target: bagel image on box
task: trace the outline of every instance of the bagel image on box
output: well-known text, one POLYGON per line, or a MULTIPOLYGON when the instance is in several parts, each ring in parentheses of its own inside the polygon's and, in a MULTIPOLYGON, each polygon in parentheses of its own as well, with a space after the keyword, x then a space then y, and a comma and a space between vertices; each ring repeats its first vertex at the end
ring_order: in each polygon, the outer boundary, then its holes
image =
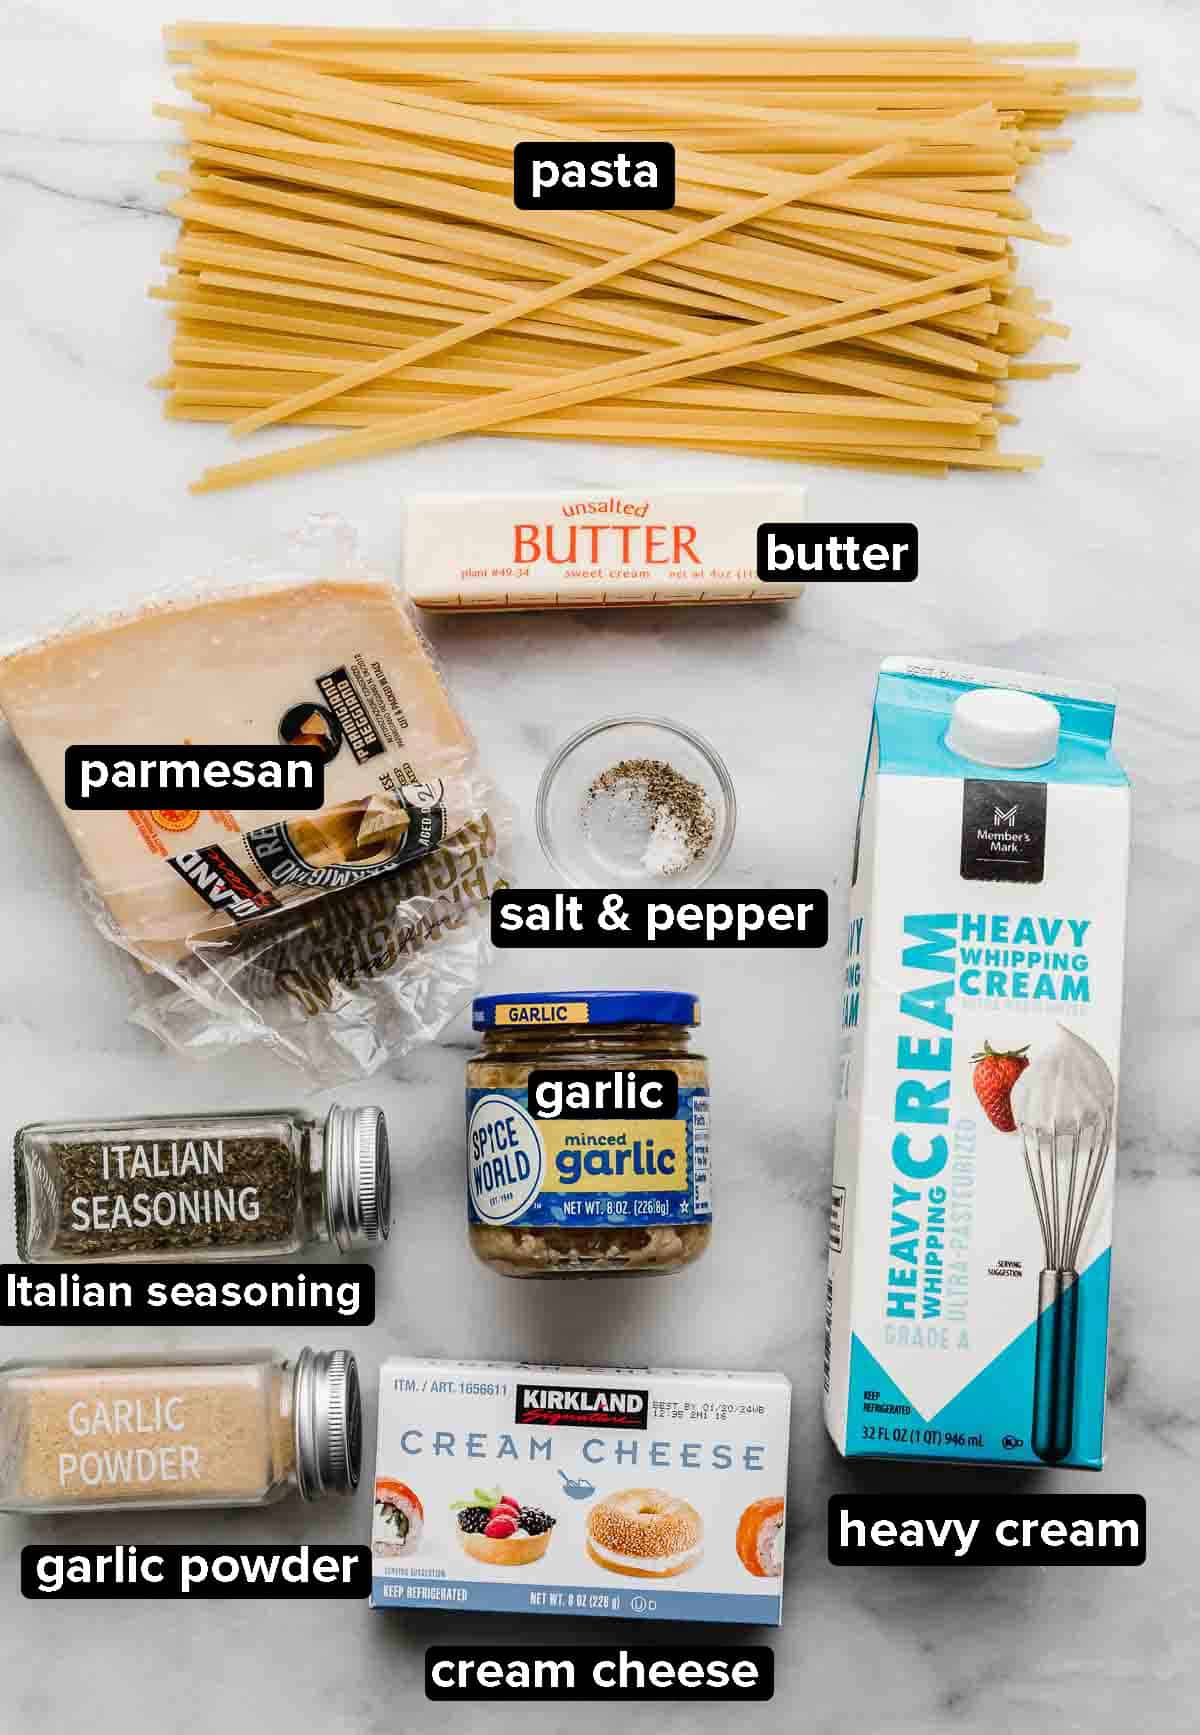
POLYGON ((825 1411, 832 1438, 845 1456, 1101 1469, 1130 820, 1129 780, 1111 751, 1116 699, 1107 688, 1042 675, 894 658, 879 673, 851 878, 826 1312, 825 1411))
POLYGON ((381 1367, 373 1531, 373 1608, 410 1610, 426 1608, 779 1625, 781 1614, 791 1384, 783 1374, 658 1371, 389 1359, 381 1367))

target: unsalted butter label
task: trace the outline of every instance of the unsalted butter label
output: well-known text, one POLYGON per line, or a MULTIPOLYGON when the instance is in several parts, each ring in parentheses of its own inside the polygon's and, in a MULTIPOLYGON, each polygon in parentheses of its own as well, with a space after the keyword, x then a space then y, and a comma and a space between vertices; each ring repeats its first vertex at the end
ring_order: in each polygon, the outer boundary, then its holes
POLYGON ((420 606, 433 609, 508 609, 783 600, 801 593, 802 583, 763 582, 757 571, 756 532, 761 521, 794 521, 805 517, 804 488, 749 486, 702 490, 604 490, 551 493, 418 496, 407 503, 405 556, 410 596, 420 606))

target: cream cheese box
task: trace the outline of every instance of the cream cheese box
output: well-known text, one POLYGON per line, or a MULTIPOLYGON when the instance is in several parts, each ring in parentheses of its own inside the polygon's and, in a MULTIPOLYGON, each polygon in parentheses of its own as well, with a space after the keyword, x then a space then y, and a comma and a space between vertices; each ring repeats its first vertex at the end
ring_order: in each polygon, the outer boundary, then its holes
POLYGON ((409 1611, 426 1608, 776 1625, 780 1624, 791 1383, 781 1373, 723 1373, 391 1359, 381 1365, 372 1541, 373 1608, 409 1611))
POLYGON ((562 492, 417 495, 406 507, 405 567, 408 595, 421 607, 433 610, 512 610, 614 606, 778 602, 803 593, 803 584, 759 580, 756 568, 757 529, 760 523, 799 522, 805 517, 805 489, 798 487, 737 486, 702 489, 582 489, 562 492))

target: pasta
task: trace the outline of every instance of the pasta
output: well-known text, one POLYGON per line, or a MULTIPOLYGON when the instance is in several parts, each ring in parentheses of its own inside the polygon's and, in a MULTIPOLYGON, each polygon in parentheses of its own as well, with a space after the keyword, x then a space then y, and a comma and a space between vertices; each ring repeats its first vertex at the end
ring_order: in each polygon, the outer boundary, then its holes
POLYGON ((170 418, 228 422, 237 437, 274 424, 319 430, 305 442, 209 468, 193 486, 200 493, 479 431, 524 438, 583 438, 943 473, 952 468, 1032 469, 1040 459, 1000 449, 1008 382, 1051 378, 1075 363, 1024 359, 1035 344, 1070 332, 1017 276, 1016 243, 1057 244, 1016 191, 1025 172, 1067 142, 1052 135, 1074 113, 1136 107, 1136 98, 1097 93, 1133 74, 1065 65, 1076 45, 864 39, 375 30, 184 23, 166 30, 168 54, 193 105, 158 105, 183 130, 184 167, 164 173, 182 229, 154 295, 175 323, 170 368, 156 380, 170 418), (626 139, 666 136, 676 145, 676 205, 663 211, 520 211, 512 201, 512 147, 523 140, 626 139))

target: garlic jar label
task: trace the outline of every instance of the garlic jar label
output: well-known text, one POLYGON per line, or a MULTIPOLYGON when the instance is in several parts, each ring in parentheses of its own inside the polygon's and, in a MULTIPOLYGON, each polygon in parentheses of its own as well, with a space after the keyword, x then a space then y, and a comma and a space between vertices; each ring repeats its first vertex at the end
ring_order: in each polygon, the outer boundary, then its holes
POLYGON ((509 1223, 520 1219, 539 1192, 545 1171, 545 1153, 537 1124, 517 1099, 516 1093, 478 1093, 478 1099, 469 1110, 468 1141, 468 1198, 473 1220, 494 1223, 509 1223))
POLYGON ((530 1113, 528 1088, 468 1092, 468 1212, 471 1223, 572 1227, 610 1227, 702 1223, 711 1218, 708 1136, 708 1091, 681 1085, 675 1118, 598 1116, 594 1119, 536 1117, 530 1113))

